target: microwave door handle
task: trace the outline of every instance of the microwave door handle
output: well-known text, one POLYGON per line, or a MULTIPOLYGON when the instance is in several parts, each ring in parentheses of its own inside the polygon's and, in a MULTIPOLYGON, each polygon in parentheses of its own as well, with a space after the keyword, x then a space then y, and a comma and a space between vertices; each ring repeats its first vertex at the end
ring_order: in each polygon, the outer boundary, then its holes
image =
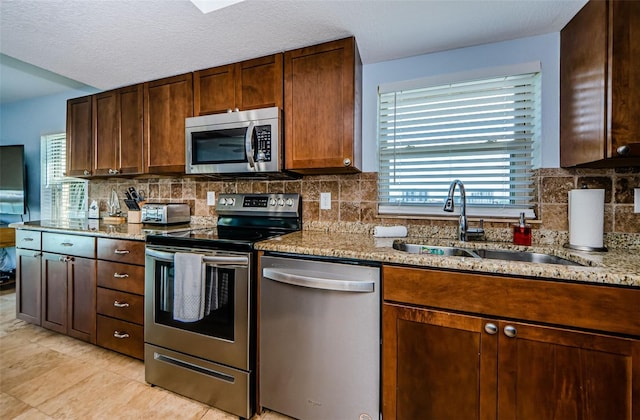
POLYGON ((255 163, 253 155, 254 155, 253 138, 253 132, 255 127, 255 123, 251 122, 247 130, 245 137, 245 150, 247 159, 251 168, 255 168, 255 163))

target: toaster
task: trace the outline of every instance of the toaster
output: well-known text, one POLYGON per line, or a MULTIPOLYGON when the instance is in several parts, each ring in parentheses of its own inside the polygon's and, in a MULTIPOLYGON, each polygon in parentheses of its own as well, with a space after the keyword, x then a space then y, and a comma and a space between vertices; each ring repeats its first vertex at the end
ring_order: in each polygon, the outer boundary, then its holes
POLYGON ((190 208, 188 204, 182 203, 145 203, 141 209, 141 222, 147 224, 160 224, 164 225, 169 224, 190 223, 190 208))

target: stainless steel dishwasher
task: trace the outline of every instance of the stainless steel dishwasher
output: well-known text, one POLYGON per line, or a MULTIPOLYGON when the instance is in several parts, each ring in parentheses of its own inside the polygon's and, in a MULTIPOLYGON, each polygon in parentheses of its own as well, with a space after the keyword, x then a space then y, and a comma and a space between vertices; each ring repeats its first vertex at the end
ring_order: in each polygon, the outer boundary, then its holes
POLYGON ((263 256, 261 260, 260 293, 260 362, 260 404, 264 407, 299 419, 310 420, 344 419, 365 420, 380 418, 380 268, 375 266, 339 263, 275 256, 263 256))

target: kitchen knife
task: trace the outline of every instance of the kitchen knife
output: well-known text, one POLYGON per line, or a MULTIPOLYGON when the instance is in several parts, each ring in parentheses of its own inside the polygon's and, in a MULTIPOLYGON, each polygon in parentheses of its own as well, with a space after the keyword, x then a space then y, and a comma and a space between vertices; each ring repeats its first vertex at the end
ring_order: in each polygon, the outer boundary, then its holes
POLYGON ((131 195, 128 191, 125 191, 125 193, 126 199, 130 200, 134 200, 133 199, 131 195))
POLYGON ((134 187, 129 187, 129 189, 128 190, 133 200, 138 201, 139 201, 139 197, 137 193, 137 192, 134 187))
POLYGON ((129 210, 139 211, 140 209, 139 205, 138 204, 135 200, 131 199, 126 199, 124 200, 125 204, 129 210))

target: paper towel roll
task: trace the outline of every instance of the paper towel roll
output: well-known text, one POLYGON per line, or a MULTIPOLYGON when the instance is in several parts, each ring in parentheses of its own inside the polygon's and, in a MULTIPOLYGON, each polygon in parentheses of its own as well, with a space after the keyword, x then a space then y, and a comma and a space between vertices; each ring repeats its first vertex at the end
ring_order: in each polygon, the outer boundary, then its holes
POLYGON ((604 208, 604 189, 576 189, 569 191, 569 205, 568 209, 569 215, 569 244, 574 247, 603 248, 604 208))
POLYGON ((374 229, 374 237, 407 237, 407 228, 404 226, 376 226, 374 229))

